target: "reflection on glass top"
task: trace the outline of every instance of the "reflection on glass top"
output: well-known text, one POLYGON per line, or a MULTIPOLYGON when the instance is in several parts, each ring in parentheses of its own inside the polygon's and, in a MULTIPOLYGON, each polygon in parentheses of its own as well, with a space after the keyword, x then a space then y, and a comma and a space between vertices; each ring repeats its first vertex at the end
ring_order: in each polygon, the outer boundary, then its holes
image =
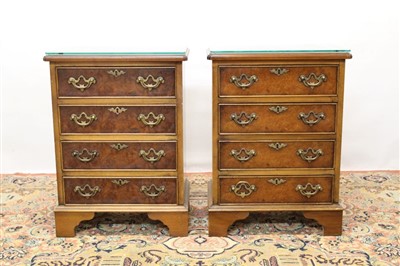
POLYGON ((72 56, 100 55, 107 56, 116 56, 125 55, 123 56, 130 55, 144 55, 142 56, 151 55, 184 55, 188 52, 185 51, 181 52, 46 52, 45 54, 48 56, 55 56, 59 55, 72 56))
POLYGON ((222 54, 248 54, 252 54, 273 53, 348 53, 352 51, 350 50, 229 50, 223 51, 220 50, 216 51, 209 51, 210 54, 217 54, 215 55, 222 54))

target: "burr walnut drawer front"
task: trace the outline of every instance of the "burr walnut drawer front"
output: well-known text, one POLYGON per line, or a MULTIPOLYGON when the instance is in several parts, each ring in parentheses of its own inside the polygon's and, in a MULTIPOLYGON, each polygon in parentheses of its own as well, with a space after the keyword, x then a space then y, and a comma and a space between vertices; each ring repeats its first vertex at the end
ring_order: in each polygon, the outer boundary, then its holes
POLYGON ((158 142, 132 142, 127 141, 119 142, 114 142, 62 142, 63 167, 65 170, 72 169, 130 169, 159 170, 163 169, 170 170, 176 170, 176 142, 172 141, 158 142))
POLYGON ((64 178, 65 194, 65 200, 66 204, 158 204, 176 204, 177 199, 176 192, 176 178, 123 178, 117 177, 115 178, 64 178))
POLYGON ((227 66, 220 67, 220 96, 227 96, 275 95, 335 95, 337 92, 337 66, 331 65, 298 65, 269 65, 267 66, 227 66))
POLYGON ((284 141, 272 141, 237 142, 219 142, 220 169, 252 169, 275 168, 333 168, 334 154, 334 141, 284 141))
POLYGON ((175 67, 121 67, 123 68, 115 67, 77 68, 63 68, 61 67, 57 69, 58 85, 58 93, 60 97, 110 96, 153 97, 175 97, 175 67))
POLYGON ((336 104, 252 104, 242 105, 220 105, 220 134, 231 133, 284 133, 335 132, 335 120, 336 104))
POLYGON ((220 178, 220 202, 223 203, 312 203, 332 203, 332 177, 309 177, 295 176, 273 177, 264 176, 262 177, 238 177, 220 178))
POLYGON ((175 134, 176 130, 176 106, 60 106, 61 133, 140 133, 151 134, 155 133, 170 134, 175 134))

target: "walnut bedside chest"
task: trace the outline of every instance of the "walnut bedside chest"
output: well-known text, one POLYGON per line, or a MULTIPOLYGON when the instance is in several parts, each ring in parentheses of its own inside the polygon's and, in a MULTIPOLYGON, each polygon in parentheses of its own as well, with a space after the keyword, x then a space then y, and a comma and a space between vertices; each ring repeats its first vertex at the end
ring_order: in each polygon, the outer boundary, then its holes
POLYGON ((93 219, 95 212, 123 212, 146 213, 152 220, 159 220, 169 227, 170 236, 185 236, 188 232, 188 216, 187 195, 183 172, 182 64, 187 58, 187 52, 171 52, 167 53, 49 53, 43 58, 50 63, 58 192, 58 205, 55 210, 56 236, 66 237, 75 235, 75 228, 81 221, 93 219))
POLYGON ((351 55, 348 50, 322 51, 211 51, 208 56, 212 63, 213 87, 213 162, 212 201, 209 211, 209 236, 226 236, 228 227, 235 221, 244 219, 252 212, 266 212, 291 211, 302 212, 304 216, 318 221, 324 228, 324 235, 340 235, 342 231, 342 208, 339 204, 339 192, 341 141, 345 66, 345 59, 350 59, 351 55))

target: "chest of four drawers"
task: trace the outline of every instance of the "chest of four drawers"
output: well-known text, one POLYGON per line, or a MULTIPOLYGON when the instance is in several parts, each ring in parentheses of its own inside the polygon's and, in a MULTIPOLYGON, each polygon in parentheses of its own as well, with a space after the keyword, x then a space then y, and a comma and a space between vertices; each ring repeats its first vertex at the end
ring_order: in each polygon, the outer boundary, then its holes
POLYGON ((302 211, 317 219, 320 214, 309 212, 316 209, 320 211, 334 211, 341 218, 340 207, 337 203, 339 195, 340 154, 344 72, 344 59, 349 58, 349 54, 316 54, 304 53, 300 54, 246 53, 215 53, 209 55, 213 68, 213 160, 212 202, 210 209, 210 235, 226 235, 227 228, 232 222, 243 218, 253 211, 302 211))
POLYGON ((80 213, 107 212, 120 211, 121 207, 125 211, 151 213, 152 218, 161 220, 169 226, 171 235, 185 235, 185 227, 176 228, 171 222, 175 214, 181 222, 187 220, 187 210, 183 171, 182 78, 182 61, 186 60, 185 53, 177 55, 126 55, 122 56, 108 55, 71 56, 53 55, 44 58, 50 63, 52 87, 57 169, 59 206, 56 210, 56 225, 58 235, 73 234, 73 229, 65 229, 61 216, 73 216, 80 207, 80 213), (172 213, 171 217, 159 218, 167 213, 172 213))

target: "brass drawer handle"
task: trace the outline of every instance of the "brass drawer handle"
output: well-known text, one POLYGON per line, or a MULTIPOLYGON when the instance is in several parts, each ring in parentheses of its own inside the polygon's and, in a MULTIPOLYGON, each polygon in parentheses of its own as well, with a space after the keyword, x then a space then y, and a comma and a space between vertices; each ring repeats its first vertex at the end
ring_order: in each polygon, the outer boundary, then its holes
POLYGON ((111 112, 115 113, 117 115, 121 114, 123 112, 127 111, 127 109, 122 107, 123 108, 119 107, 114 107, 107 109, 111 112))
POLYGON ((166 191, 165 186, 163 186, 157 187, 156 185, 152 184, 148 187, 144 186, 144 185, 140 187, 140 192, 144 193, 145 195, 154 199, 155 198, 159 196, 160 196, 160 194, 166 191))
POLYGON ((142 114, 138 114, 140 115, 136 118, 140 121, 145 125, 151 127, 155 126, 159 124, 164 120, 165 120, 165 116, 162 114, 156 115, 152 112, 151 112, 147 114, 149 115, 142 114), (151 115, 151 120, 149 120, 149 119, 151 115))
POLYGON ((256 113, 247 114, 246 112, 241 112, 239 115, 235 113, 231 114, 230 118, 237 124, 243 127, 252 123, 257 117, 256 113))
POLYGON ((68 80, 68 84, 72 84, 74 87, 82 92, 89 88, 92 84, 96 84, 96 80, 94 77, 90 77, 87 79, 82 75, 80 75, 77 80, 73 77, 70 77, 68 80), (81 81, 83 80, 83 82, 81 85, 81 81))
POLYGON ((297 155, 301 157, 301 158, 309 163, 310 163, 318 158, 323 155, 323 151, 320 149, 315 150, 311 148, 306 149, 308 150, 298 149, 297 151, 297 155))
POLYGON ((252 149, 251 150, 247 150, 243 148, 242 147, 239 151, 237 150, 233 150, 232 148, 230 155, 234 157, 237 160, 241 162, 245 162, 250 160, 250 159, 256 155, 256 151, 252 149), (241 154, 244 154, 242 157, 241 154))
POLYGON ((124 149, 128 148, 128 145, 119 143, 115 144, 111 144, 110 147, 118 151, 120 151, 124 149))
POLYGON ((318 192, 323 190, 322 186, 319 184, 315 185, 315 186, 310 183, 307 183, 305 186, 301 185, 300 184, 296 186, 296 191, 297 191, 302 195, 308 198, 317 194, 318 192))
POLYGON ((138 77, 136 81, 138 83, 140 83, 143 88, 148 89, 148 91, 150 91, 159 87, 159 85, 165 82, 163 77, 159 76, 160 77, 155 78, 151 75, 148 75, 147 78, 145 78, 141 76, 138 77), (148 79, 151 79, 152 83, 146 83, 150 80, 148 79))
POLYGON ((277 186, 278 185, 282 184, 286 182, 286 180, 279 178, 275 178, 273 179, 269 179, 268 182, 277 186))
POLYGON ((76 158, 80 161, 84 163, 86 163, 90 162, 98 156, 100 154, 95 150, 91 151, 93 152, 88 151, 88 149, 84 148, 80 153, 78 150, 74 150, 72 153, 72 156, 76 158), (88 155, 89 156, 86 156, 84 155, 88 155))
POLYGON ((257 189, 255 185, 252 185, 246 181, 240 181, 235 185, 231 185, 231 191, 237 196, 244 198, 251 195, 257 189))
POLYGON ((278 76, 282 75, 290 71, 284 68, 273 68, 275 69, 271 69, 270 72, 278 76))
POLYGON ((272 143, 268 144, 269 147, 278 151, 279 150, 287 146, 287 144, 286 143, 282 143, 276 142, 277 143, 272 143))
POLYGON ((232 83, 233 83, 239 88, 243 89, 243 90, 248 88, 254 84, 254 82, 257 82, 258 80, 257 76, 256 75, 252 75, 249 77, 245 74, 241 74, 239 78, 235 76, 231 76, 230 81, 232 83), (241 82, 244 78, 247 82, 248 83, 241 83, 241 82))
POLYGON ((319 123, 320 121, 325 119, 326 117, 324 113, 323 112, 319 113, 315 113, 314 111, 311 111, 307 114, 306 114, 302 112, 299 113, 298 118, 302 120, 305 124, 310 126, 310 127, 319 123), (316 119, 309 119, 310 116, 312 116, 316 119))
POLYGON ((98 186, 90 187, 91 186, 87 184, 83 187, 79 186, 77 186, 74 188, 74 192, 78 192, 81 196, 86 198, 87 199, 91 198, 89 197, 94 197, 97 193, 101 191, 101 190, 98 186))
POLYGON ((70 120, 75 122, 78 125, 82 127, 84 127, 88 126, 94 122, 96 119, 97 121, 97 117, 95 114, 91 114, 89 117, 85 112, 83 112, 79 115, 75 114, 73 114, 70 116, 70 120), (82 118, 83 116, 85 120, 80 121, 82 118))
POLYGON ((312 90, 316 87, 321 85, 321 84, 327 80, 327 77, 323 74, 322 74, 318 76, 314 73, 310 73, 308 77, 307 77, 304 75, 300 75, 299 80, 301 82, 307 87, 311 89, 312 90))
POLYGON ((158 162, 165 154, 164 150, 160 150, 157 152, 154 148, 150 148, 147 152, 144 150, 140 150, 139 155, 141 157, 146 161, 151 163, 158 162), (147 157, 151 154, 156 155, 154 156, 147 157))
POLYGON ((273 106, 269 108, 269 110, 276 113, 277 114, 279 114, 287 110, 288 110, 288 108, 283 106, 273 106))
POLYGON ((107 71, 107 73, 115 77, 118 77, 126 73, 125 71, 116 69, 115 70, 111 70, 107 71))
POLYGON ((116 179, 118 180, 113 180, 111 181, 112 183, 118 185, 116 186, 120 186, 120 187, 129 183, 131 181, 120 179, 116 179))

